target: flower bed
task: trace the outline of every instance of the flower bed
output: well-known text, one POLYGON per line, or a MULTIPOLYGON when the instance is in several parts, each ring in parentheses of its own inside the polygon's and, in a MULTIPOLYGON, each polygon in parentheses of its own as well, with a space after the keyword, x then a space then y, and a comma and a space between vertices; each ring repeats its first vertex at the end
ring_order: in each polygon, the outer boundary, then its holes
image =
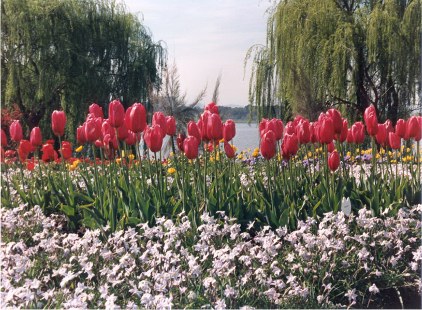
POLYGON ((144 307, 149 308, 197 308, 204 307, 225 308, 254 307, 258 308, 289 307, 364 307, 401 306, 400 300, 407 306, 416 307, 413 298, 419 298, 416 291, 421 290, 421 224, 422 204, 407 210, 401 209, 396 216, 373 217, 369 211, 362 209, 356 215, 326 213, 318 225, 313 219, 298 223, 298 229, 290 232, 285 228, 273 230, 268 226, 256 231, 253 221, 243 233, 236 220, 220 213, 214 218, 204 213, 201 218, 203 224, 195 228, 185 215, 180 214, 176 222, 161 217, 153 227, 143 224, 113 233, 107 238, 103 238, 101 230, 87 230, 78 234, 65 232, 66 218, 56 215, 46 217, 39 207, 30 208, 23 206, 9 210, 2 209, 1 294, 2 307, 41 308, 45 307, 82 308, 144 307))

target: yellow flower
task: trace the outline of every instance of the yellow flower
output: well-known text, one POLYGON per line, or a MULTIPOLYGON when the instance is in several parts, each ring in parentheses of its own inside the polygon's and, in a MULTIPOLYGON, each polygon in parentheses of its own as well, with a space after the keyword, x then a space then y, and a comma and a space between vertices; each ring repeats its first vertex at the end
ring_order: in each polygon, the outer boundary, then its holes
POLYGON ((259 151, 254 151, 252 155, 252 157, 256 158, 257 157, 259 156, 259 151))
POLYGON ((310 158, 312 157, 312 152, 309 151, 307 154, 307 157, 310 158))
POLYGON ((411 152, 411 149, 410 148, 406 148, 406 152, 409 153, 411 152))
POLYGON ((236 157, 240 160, 243 160, 244 158, 244 157, 243 153, 241 153, 236 157))
POLYGON ((223 138, 219 140, 219 143, 224 143, 224 138, 223 138))
POLYGON ((351 152, 349 150, 346 155, 350 157, 351 157, 351 152))
POLYGON ((116 158, 115 162, 116 160, 116 163, 120 164, 122 159, 120 158, 116 158))
POLYGON ((356 150, 356 153, 360 153, 360 149, 358 147, 356 150))
POLYGON ((380 149, 380 154, 385 154, 385 149, 383 148, 380 149))
POLYGON ((79 147, 74 150, 79 153, 80 152, 83 150, 83 146, 82 145, 80 146, 79 147))
POLYGON ((405 157, 403 157, 402 160, 403 163, 406 163, 407 162, 407 158, 405 157))
POLYGON ((176 169, 172 167, 168 168, 167 172, 170 174, 174 174, 176 171, 176 169))
POLYGON ((396 160, 394 158, 392 161, 391 159, 391 163, 396 163, 396 160))
POLYGON ((412 161, 413 160, 413 156, 408 155, 407 158, 406 156, 407 161, 412 161))
POLYGON ((254 150, 254 152, 259 152, 259 147, 256 147, 254 150))
POLYGON ((238 149, 236 146, 232 145, 231 145, 233 150, 236 152, 238 149))
POLYGON ((381 157, 381 156, 378 152, 376 155, 376 159, 380 159, 381 157))
POLYGON ((121 157, 125 157, 125 152, 123 149, 121 152, 121 157))
POLYGON ((131 161, 132 160, 136 157, 132 154, 129 154, 128 157, 131 161))
POLYGON ((401 147, 401 151, 403 151, 405 147, 403 144, 401 147))

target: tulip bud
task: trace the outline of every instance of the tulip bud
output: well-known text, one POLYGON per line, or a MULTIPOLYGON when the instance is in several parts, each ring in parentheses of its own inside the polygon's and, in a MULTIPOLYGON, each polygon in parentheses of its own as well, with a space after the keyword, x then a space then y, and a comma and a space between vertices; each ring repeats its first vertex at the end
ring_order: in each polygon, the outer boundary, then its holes
POLYGON ((108 111, 109 111, 108 115, 109 123, 112 127, 117 128, 123 125, 125 118, 125 110, 123 106, 119 100, 113 100, 113 101, 109 103, 108 111))
POLYGON ((12 122, 10 126, 9 131, 11 139, 12 140, 16 142, 20 142, 23 138, 23 132, 22 127, 19 121, 20 120, 16 120, 12 122))
POLYGON ((223 137, 226 142, 231 141, 234 137, 236 133, 236 129, 235 124, 233 120, 230 119, 226 121, 223 127, 223 137))
POLYGON ((103 109, 98 104, 94 103, 89 106, 89 113, 95 116, 96 117, 104 118, 103 109))
POLYGON ((176 133, 176 121, 174 117, 172 116, 167 116, 166 119, 166 134, 170 136, 174 136, 176 133))
POLYGON ((5 132, 2 128, 1 131, 1 145, 2 147, 6 147, 8 143, 7 141, 7 137, 5 132))
POLYGON ((329 156, 328 161, 328 165, 330 170, 333 171, 337 170, 340 164, 340 157, 337 151, 333 151, 329 156))
POLYGON ((400 136, 393 132, 390 132, 388 137, 389 145, 392 149, 400 149, 401 144, 401 140, 400 136))
POLYGON ((41 131, 39 127, 35 127, 31 130, 30 137, 30 143, 33 145, 31 146, 37 147, 42 145, 42 136, 41 131))
POLYGON ((52 126, 52 130, 54 134, 55 135, 59 137, 63 136, 64 134, 66 122, 66 116, 64 111, 59 111, 55 110, 52 114, 51 124, 52 126))
POLYGON ((144 106, 140 103, 134 103, 126 112, 126 121, 127 129, 133 131, 134 133, 138 133, 144 131, 147 125, 146 118, 146 110, 144 106))
POLYGON ((224 142, 224 149, 227 157, 230 158, 230 159, 235 157, 235 151, 232 145, 226 142, 224 142))
POLYGON ((161 125, 156 124, 146 128, 144 132, 144 138, 145 142, 150 150, 155 153, 161 150, 163 139, 162 130, 160 126, 161 125))
POLYGON ((365 110, 364 115, 364 119, 367 131, 370 136, 375 136, 378 130, 378 123, 376 111, 374 105, 371 105, 365 110))
POLYGON ((189 136, 185 139, 184 140, 183 145, 183 149, 185 154, 188 159, 193 159, 197 158, 198 154, 199 141, 198 141, 196 137, 190 136, 189 136))

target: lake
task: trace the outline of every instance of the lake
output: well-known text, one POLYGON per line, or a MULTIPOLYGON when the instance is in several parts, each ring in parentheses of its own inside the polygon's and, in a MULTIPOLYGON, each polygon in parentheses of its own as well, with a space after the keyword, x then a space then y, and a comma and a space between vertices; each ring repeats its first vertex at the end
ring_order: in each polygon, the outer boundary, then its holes
POLYGON ((236 135, 233 140, 233 144, 237 147, 239 152, 250 148, 252 152, 254 148, 259 147, 259 132, 258 125, 255 123, 247 124, 249 123, 236 123, 236 135))

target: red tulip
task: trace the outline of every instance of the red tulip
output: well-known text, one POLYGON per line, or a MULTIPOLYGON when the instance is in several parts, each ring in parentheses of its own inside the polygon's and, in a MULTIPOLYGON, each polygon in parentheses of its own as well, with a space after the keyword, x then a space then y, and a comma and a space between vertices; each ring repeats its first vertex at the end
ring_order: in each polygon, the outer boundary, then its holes
POLYGON ((227 157, 230 158, 230 159, 235 157, 235 151, 232 145, 226 142, 224 142, 224 149, 227 157))
POLYGON ((18 154, 21 162, 24 162, 32 151, 33 151, 33 147, 30 141, 21 139, 18 149, 18 154))
POLYGON ((296 154, 299 148, 299 142, 296 134, 295 133, 291 135, 286 133, 284 136, 283 141, 281 148, 282 154, 284 159, 289 159, 296 154))
POLYGON ((124 122, 122 126, 118 128, 117 129, 117 137, 120 141, 124 141, 128 136, 129 135, 128 130, 126 124, 126 122, 124 122))
POLYGON ((264 118, 260 121, 259 125, 259 129, 260 137, 261 137, 266 133, 267 123, 269 120, 264 118))
MULTIPOLYGON (((109 133, 103 136, 103 144, 104 146, 109 148, 110 149, 118 149, 118 143, 117 138, 115 134, 111 134, 109 133)), ((110 156, 112 154, 109 154, 109 158, 110 156)))
POLYGON ((163 139, 162 130, 160 126, 161 125, 152 125, 151 127, 147 126, 146 130, 144 132, 144 138, 145 142, 150 150, 155 153, 161 150, 163 139))
POLYGON ((125 110, 122 104, 119 100, 113 100, 113 101, 109 103, 108 112, 108 116, 109 122, 112 127, 117 128, 123 125, 125 118, 125 110))
POLYGON ((62 143, 61 154, 62 152, 62 157, 66 160, 72 157, 72 148, 71 143, 67 141, 63 141, 62 143))
POLYGON ((207 127, 208 129, 208 123, 209 119, 212 114, 211 112, 206 110, 201 114, 200 119, 199 119, 197 124, 201 134, 201 140, 206 142, 207 141, 211 140, 211 137, 209 137, 207 127))
POLYGON ((395 132, 400 138, 404 138, 406 134, 407 129, 406 126, 407 124, 405 120, 401 119, 399 119, 396 124, 395 132))
POLYGON ((346 119, 342 119, 342 130, 339 136, 338 134, 336 138, 338 142, 344 143, 342 142, 346 141, 348 132, 348 121, 346 119))
POLYGON ((357 122, 352 125, 352 131, 353 139, 355 144, 359 144, 363 143, 365 136, 364 126, 362 122, 357 122))
MULTIPOLYGON (((416 116, 413 116, 408 119, 406 134, 407 139, 419 137, 421 129, 420 126, 418 119, 416 116)), ((420 138, 419 139, 420 141, 420 138)))
POLYGON ((236 129, 235 124, 233 120, 229 119, 224 123, 223 130, 223 137, 226 142, 228 142, 232 140, 236 134, 236 129))
POLYGON ((218 141, 223 138, 223 124, 219 115, 219 114, 214 113, 209 116, 207 127, 207 134, 210 139, 216 141, 218 141))
POLYGON ((364 119, 367 131, 370 136, 374 136, 377 134, 378 128, 378 123, 376 111, 374 105, 371 105, 365 110, 364 115, 364 119))
POLYGON ((96 117, 104 118, 103 109, 98 104, 94 103, 89 106, 89 113, 94 115, 96 117))
POLYGON ((343 121, 340 112, 336 109, 330 109, 327 111, 327 115, 332 118, 334 128, 334 132, 336 135, 340 135, 342 131, 343 125, 343 121))
POLYGON ((319 129, 318 134, 319 142, 323 144, 328 144, 333 141, 334 137, 334 127, 333 122, 331 118, 321 113, 320 119, 318 121, 319 125, 319 129))
POLYGON ((48 162, 56 160, 58 157, 58 155, 54 148, 52 144, 47 143, 42 146, 42 159, 44 162, 48 162))
POLYGON ((95 147, 100 148, 102 148, 104 145, 102 140, 98 139, 94 142, 95 147))
POLYGON ((102 118, 90 118, 88 119, 87 119, 84 126, 85 130, 85 137, 86 141, 91 143, 94 142, 101 137, 102 122, 102 118))
POLYGON ((55 135, 59 137, 63 136, 64 134, 66 122, 66 116, 64 111, 60 111, 54 110, 56 111, 53 111, 51 120, 52 130, 54 134, 55 135))
POLYGON ((7 137, 5 132, 2 128, 1 131, 1 145, 2 147, 6 147, 8 143, 7 141, 7 137))
POLYGON ((352 128, 350 128, 347 130, 347 134, 346 141, 348 143, 354 143, 354 139, 352 131, 352 128))
POLYGON ((189 136, 185 139, 184 140, 183 145, 183 149, 185 154, 188 159, 193 159, 197 158, 198 154, 198 152, 199 142, 197 138, 193 136, 189 136))
POLYGON ((174 136, 176 133, 176 121, 174 117, 172 116, 167 116, 166 119, 166 134, 170 136, 174 136))
POLYGON ((110 137, 116 136, 115 135, 115 128, 112 127, 109 119, 104 119, 102 123, 101 130, 103 140, 106 135, 110 135, 110 137))
POLYGON ((128 134, 126 138, 125 137, 125 141, 126 145, 135 145, 137 141, 137 135, 133 132, 129 130, 128 129, 128 134))
POLYGON ((276 140, 280 140, 282 138, 283 134, 283 126, 282 121, 275 118, 272 119, 266 122, 266 127, 264 131, 264 133, 271 130, 272 131, 274 132, 276 140))
POLYGON ((299 115, 297 115, 294 119, 292 123, 294 128, 296 129, 297 125, 303 120, 306 119, 303 116, 299 115))
POLYGON ((262 156, 267 159, 271 159, 275 155, 276 151, 276 138, 274 132, 270 130, 263 135, 261 139, 260 147, 260 151, 262 156))
POLYGON ((83 124, 77 128, 76 137, 77 143, 80 145, 82 145, 86 143, 87 141, 85 133, 85 123, 83 124))
POLYGON ((42 145, 42 136, 41 131, 39 127, 35 127, 31 130, 30 137, 30 143, 33 145, 31 146, 37 147, 42 145))
POLYGON ((9 131, 11 139, 12 140, 16 142, 20 142, 23 138, 23 132, 22 127, 19 121, 20 120, 16 120, 12 122, 9 128, 9 131))
POLYGON ((199 140, 197 141, 201 141, 201 133, 197 124, 193 121, 189 121, 187 128, 188 132, 188 135, 196 137, 199 140))
POLYGON ((310 141, 311 143, 315 143, 319 140, 318 138, 318 134, 319 126, 318 122, 311 122, 310 125, 310 141))
POLYGON ((161 132, 162 138, 164 138, 166 134, 167 130, 166 126, 167 126, 166 122, 166 118, 164 114, 161 112, 155 112, 153 115, 152 121, 152 125, 159 125, 160 129, 161 127, 161 132))
POLYGON ((401 144, 401 140, 400 136, 393 132, 390 132, 388 136, 388 138, 389 146, 393 149, 400 149, 401 144))
POLYGON ((288 122, 285 127, 285 132, 290 135, 293 135, 291 134, 295 133, 295 127, 293 123, 294 122, 288 122))
POLYGON ((147 125, 146 116, 146 110, 144 106, 140 103, 134 103, 126 112, 126 121, 127 129, 133 131, 134 133, 138 133, 144 131, 147 125))
POLYGON ((340 164, 340 157, 337 151, 333 151, 329 156, 328 161, 328 165, 330 170, 333 171, 337 170, 340 164))
POLYGON ((388 138, 387 133, 388 135, 387 130, 385 124, 378 124, 378 128, 376 136, 375 136, 377 143, 383 146, 385 146, 386 143, 388 138))
POLYGON ((306 119, 302 119, 298 124, 296 127, 296 133, 298 140, 300 144, 306 144, 310 142, 311 140, 310 122, 306 119))
POLYGON ((27 162, 27 170, 31 171, 34 170, 35 166, 34 158, 31 158, 33 159, 27 162))
POLYGON ((219 114, 218 106, 213 102, 209 103, 209 104, 205 106, 204 110, 209 111, 213 114, 219 114))
POLYGON ((334 143, 332 142, 330 142, 327 146, 327 151, 330 153, 334 151, 335 149, 334 143))
MULTIPOLYGON (((183 145, 184 141, 186 138, 186 137, 183 133, 179 133, 176 140, 177 142, 178 147, 180 151, 184 152, 184 148, 183 145)), ((199 142, 201 140, 197 138, 199 142)), ((193 122, 195 125, 197 124, 193 122)))

